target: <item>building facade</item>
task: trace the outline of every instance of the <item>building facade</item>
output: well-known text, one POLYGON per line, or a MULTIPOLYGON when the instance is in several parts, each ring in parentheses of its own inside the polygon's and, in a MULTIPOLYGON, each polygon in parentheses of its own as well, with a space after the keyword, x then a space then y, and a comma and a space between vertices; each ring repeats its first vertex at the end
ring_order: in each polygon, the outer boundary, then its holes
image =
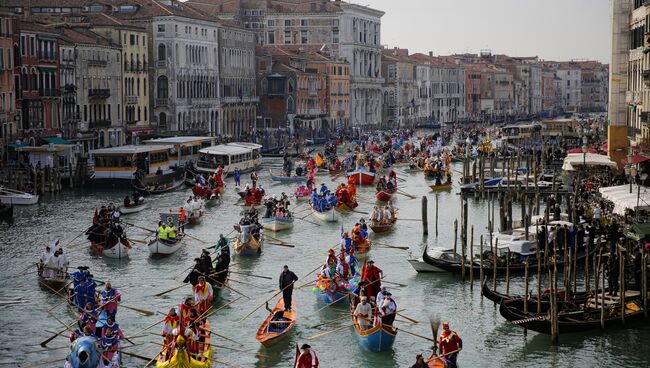
POLYGON ((256 128, 257 120, 257 105, 259 101, 256 88, 256 77, 255 52, 256 42, 255 33, 244 28, 222 23, 219 28, 218 34, 219 54, 220 58, 219 65, 220 96, 222 115, 222 121, 221 128, 217 133, 229 136, 238 136, 247 133, 256 128))
POLYGON ((0 166, 7 161, 8 144, 14 144, 17 137, 16 116, 16 102, 15 104, 16 90, 14 72, 15 63, 14 46, 15 18, 9 12, 0 12, 0 166))

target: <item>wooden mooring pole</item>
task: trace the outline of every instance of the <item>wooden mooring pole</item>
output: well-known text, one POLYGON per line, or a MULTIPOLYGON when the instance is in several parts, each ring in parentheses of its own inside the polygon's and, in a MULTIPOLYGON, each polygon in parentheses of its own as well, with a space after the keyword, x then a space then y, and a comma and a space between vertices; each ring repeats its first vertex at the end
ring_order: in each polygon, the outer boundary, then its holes
MULTIPOLYGON (((423 234, 424 236, 428 235, 428 201, 426 196, 422 196, 421 213, 422 218, 423 234)), ((437 210, 436 213, 437 215, 437 210)))

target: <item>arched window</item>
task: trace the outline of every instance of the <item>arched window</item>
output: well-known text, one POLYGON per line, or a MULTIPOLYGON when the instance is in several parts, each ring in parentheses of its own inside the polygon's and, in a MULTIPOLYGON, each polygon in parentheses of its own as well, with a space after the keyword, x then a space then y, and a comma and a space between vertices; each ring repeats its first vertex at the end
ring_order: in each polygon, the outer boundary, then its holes
POLYGON ((295 113, 295 104, 294 100, 292 96, 289 96, 287 99, 287 113, 291 114, 295 113))
POLYGON ((157 80, 157 98, 168 98, 168 80, 166 76, 159 76, 157 80))
POLYGON ((166 59, 166 47, 164 43, 162 43, 158 45, 158 60, 161 61, 165 61, 166 59))
POLYGON ((166 127, 166 113, 162 112, 159 115, 158 124, 159 128, 165 129, 166 127))
POLYGON ((295 88, 294 86, 294 82, 293 79, 290 79, 288 85, 288 93, 293 93, 295 88))

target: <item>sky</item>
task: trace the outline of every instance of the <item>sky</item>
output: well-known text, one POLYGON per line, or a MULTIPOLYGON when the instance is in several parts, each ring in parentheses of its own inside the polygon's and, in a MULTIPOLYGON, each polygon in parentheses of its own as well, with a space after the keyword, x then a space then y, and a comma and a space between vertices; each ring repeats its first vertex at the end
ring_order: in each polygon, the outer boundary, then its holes
POLYGON ((507 54, 513 56, 537 56, 545 60, 567 61, 573 59, 589 59, 609 63, 611 56, 610 0, 400 0, 347 0, 360 5, 366 5, 385 12, 382 21, 382 44, 391 47, 409 48, 409 53, 433 51, 434 55, 448 55, 454 53, 476 53, 488 48, 494 54, 507 54))

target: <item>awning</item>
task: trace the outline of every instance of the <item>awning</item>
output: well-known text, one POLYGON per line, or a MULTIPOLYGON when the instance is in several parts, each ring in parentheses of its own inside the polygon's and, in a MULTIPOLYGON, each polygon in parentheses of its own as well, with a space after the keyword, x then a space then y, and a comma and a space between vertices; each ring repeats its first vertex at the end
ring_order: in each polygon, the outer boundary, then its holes
POLYGON ((608 167, 613 169, 617 169, 617 164, 611 160, 608 156, 591 153, 587 153, 585 154, 581 153, 579 154, 569 154, 565 157, 562 169, 566 171, 575 171, 576 166, 581 166, 585 165, 589 167, 608 167))
POLYGON ((626 210, 650 210, 650 192, 648 187, 640 186, 634 184, 630 193, 630 185, 624 185, 600 188, 599 191, 603 199, 612 202, 614 205, 613 213, 620 215, 624 215, 626 210))
POLYGON ((8 145, 9 148, 16 149, 22 147, 27 146, 30 144, 27 142, 22 142, 22 140, 19 144, 13 143, 8 145))
POLYGON ((634 240, 639 241, 650 238, 650 224, 646 223, 642 224, 634 224, 628 227, 624 231, 624 235, 629 238, 634 240))
POLYGON ((55 144, 59 144, 64 145, 71 144, 70 142, 62 138, 55 136, 51 136, 53 137, 42 137, 43 140, 48 143, 55 144))
MULTIPOLYGON (((582 148, 574 148, 566 151, 567 154, 581 154, 583 153, 582 148)), ((587 151, 587 153, 591 153, 595 154, 599 152, 594 148, 588 148, 587 151)))
POLYGON ((649 158, 645 156, 639 154, 635 154, 637 155, 632 156, 630 160, 628 161, 629 158, 627 157, 623 158, 622 161, 623 165, 634 164, 639 164, 639 163, 647 161, 649 158))

